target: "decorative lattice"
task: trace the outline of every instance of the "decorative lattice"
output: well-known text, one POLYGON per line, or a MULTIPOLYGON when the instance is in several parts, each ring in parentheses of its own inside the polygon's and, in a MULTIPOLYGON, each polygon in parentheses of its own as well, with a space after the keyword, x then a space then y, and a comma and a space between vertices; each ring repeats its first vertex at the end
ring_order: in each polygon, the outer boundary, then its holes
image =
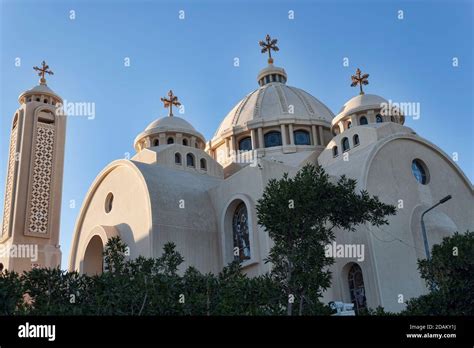
POLYGON ((54 143, 55 131, 54 126, 45 124, 38 123, 37 127, 36 138, 35 153, 33 165, 32 182, 32 186, 30 198, 29 232, 36 233, 46 234, 48 231, 49 211, 51 196, 51 186, 53 166, 54 143))
POLYGON ((16 123, 13 127, 10 140, 9 157, 7 175, 6 184, 4 205, 3 224, 1 236, 8 234, 10 219, 11 210, 13 195, 13 186, 15 174, 16 149, 18 128, 16 123))

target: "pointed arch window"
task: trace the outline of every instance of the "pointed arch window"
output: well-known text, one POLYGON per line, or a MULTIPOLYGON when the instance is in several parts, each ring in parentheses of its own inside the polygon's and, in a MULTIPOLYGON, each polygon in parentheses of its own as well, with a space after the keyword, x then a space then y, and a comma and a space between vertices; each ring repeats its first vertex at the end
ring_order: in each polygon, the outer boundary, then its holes
POLYGON ((180 165, 182 164, 181 154, 179 153, 175 153, 175 164, 180 165))
POLYGON ((207 170, 207 164, 206 159, 202 158, 201 160, 200 158, 200 169, 205 170, 207 170))
POLYGON ((189 153, 186 156, 186 165, 189 167, 195 167, 195 158, 193 154, 189 153))
POLYGON ((354 146, 360 145, 358 144, 360 143, 358 134, 355 134, 353 137, 353 142, 354 146))

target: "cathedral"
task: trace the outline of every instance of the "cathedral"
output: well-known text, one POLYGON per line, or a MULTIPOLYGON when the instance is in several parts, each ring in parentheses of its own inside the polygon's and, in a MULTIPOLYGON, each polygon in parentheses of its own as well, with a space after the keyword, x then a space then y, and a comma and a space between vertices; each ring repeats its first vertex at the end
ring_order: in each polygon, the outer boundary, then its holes
MULTIPOLYGON (((321 165, 334 179, 344 175, 357 180, 357 191, 366 190, 383 202, 397 206, 397 214, 388 218, 389 224, 379 227, 360 225, 355 232, 336 231, 334 250, 339 246, 360 252, 351 255, 334 253, 332 286, 324 294, 323 302, 338 301, 355 303, 357 309, 381 306, 390 311, 404 310, 404 301, 428 291, 417 269, 417 259, 425 258, 425 241, 430 248, 444 237, 473 228, 473 190, 471 182, 453 160, 438 147, 404 125, 406 114, 383 97, 363 92, 369 77, 358 69, 352 77, 352 86, 358 88, 358 94, 344 103, 336 114, 307 91, 287 84, 288 76, 284 68, 275 65, 271 53, 278 50, 277 41, 268 36, 260 44, 262 53, 268 53, 268 64, 258 73, 256 89, 242 98, 223 119, 212 138, 208 140, 189 122, 173 113, 181 104, 171 89, 162 100, 168 115, 151 121, 134 140, 135 155, 129 159, 119 159, 112 162, 99 173, 86 194, 75 225, 69 259, 69 269, 89 274, 101 273, 103 266, 102 251, 109 237, 118 236, 128 245, 131 257, 159 257, 166 242, 173 242, 185 260, 183 267, 193 266, 202 272, 218 272, 232 260, 240 260, 244 273, 252 276, 269 272, 271 265, 264 262, 273 244, 267 233, 258 223, 255 206, 269 180, 287 173, 293 175, 307 163, 321 165), (425 212, 441 200, 443 204, 425 212)), ((61 252, 58 245, 66 119, 55 112, 63 100, 47 86, 45 76, 49 67, 44 64, 38 70, 41 77, 39 85, 21 94, 11 127, 10 149, 0 245, 39 244, 37 265, 51 267, 60 265, 61 252)), ((30 260, 4 257, 0 259, 4 267, 17 270, 28 269, 33 266, 30 260)))

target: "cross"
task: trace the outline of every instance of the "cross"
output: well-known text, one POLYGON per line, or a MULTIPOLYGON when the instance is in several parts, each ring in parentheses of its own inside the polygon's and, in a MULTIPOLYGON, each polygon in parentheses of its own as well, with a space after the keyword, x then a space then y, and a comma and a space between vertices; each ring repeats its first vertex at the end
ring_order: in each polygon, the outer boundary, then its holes
POLYGON ((364 93, 362 87, 362 85, 367 85, 369 84, 368 80, 369 74, 363 74, 361 77, 361 70, 358 68, 357 67, 356 74, 351 76, 352 82, 351 87, 355 87, 356 86, 359 84, 360 90, 360 95, 363 95, 364 93))
POLYGON ((164 104, 165 109, 166 108, 169 108, 169 112, 168 116, 173 116, 172 107, 174 106, 172 105, 179 106, 182 104, 178 101, 178 97, 173 94, 172 90, 169 90, 168 95, 169 99, 163 98, 162 96, 161 100, 164 104))
POLYGON ((42 68, 36 67, 38 66, 33 67, 34 70, 39 71, 37 76, 41 76, 40 83, 42 84, 46 84, 45 73, 52 75, 54 75, 53 71, 49 70, 49 66, 47 65, 45 61, 43 61, 42 64, 42 68))
POLYGON ((271 39, 270 35, 268 34, 267 34, 264 42, 263 40, 259 41, 259 44, 262 48, 260 53, 264 53, 268 52, 269 56, 268 63, 271 64, 273 63, 273 59, 271 56, 271 50, 275 51, 275 52, 279 51, 279 49, 276 45, 278 40, 276 39, 271 39))

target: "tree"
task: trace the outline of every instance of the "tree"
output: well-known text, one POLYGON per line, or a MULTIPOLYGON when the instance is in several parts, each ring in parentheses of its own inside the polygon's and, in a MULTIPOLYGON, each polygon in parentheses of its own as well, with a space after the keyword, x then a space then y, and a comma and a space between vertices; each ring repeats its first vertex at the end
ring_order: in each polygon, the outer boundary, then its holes
POLYGON ((257 204, 258 223, 265 228, 274 243, 266 261, 272 264, 271 276, 282 288, 288 299, 286 307, 288 316, 293 314, 293 303, 298 306, 297 314, 318 314, 327 310, 319 301, 323 291, 330 286, 331 276, 328 267, 335 261, 325 255, 325 246, 334 240, 334 228, 355 232, 355 226, 365 223, 370 223, 376 226, 387 224, 386 216, 395 214, 395 207, 383 203, 376 197, 370 197, 367 191, 355 192, 356 181, 342 176, 334 183, 322 167, 308 164, 299 171, 293 179, 287 173, 279 180, 274 179, 270 180, 257 204))
POLYGON ((443 238, 442 244, 433 245, 431 260, 429 261, 425 259, 418 260, 418 267, 421 276, 425 281, 428 288, 431 289, 430 293, 407 301, 407 309, 402 313, 408 315, 474 315, 474 232, 467 231, 465 234, 456 233, 451 236, 443 238))

